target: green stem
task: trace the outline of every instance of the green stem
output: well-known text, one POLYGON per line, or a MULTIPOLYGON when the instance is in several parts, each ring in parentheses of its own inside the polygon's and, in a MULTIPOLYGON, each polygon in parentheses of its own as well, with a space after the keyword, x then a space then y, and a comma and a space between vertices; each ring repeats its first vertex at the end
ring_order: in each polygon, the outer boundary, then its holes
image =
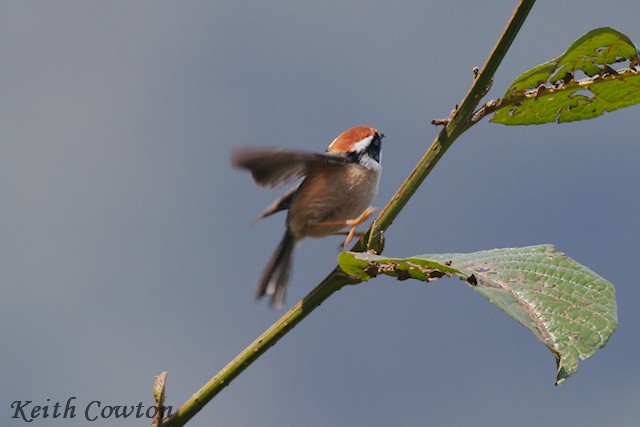
MULTIPOLYGON (((503 33, 473 85, 448 124, 439 134, 421 160, 362 237, 353 247, 353 251, 361 251, 369 247, 381 253, 382 247, 382 234, 387 229, 452 143, 467 129, 472 125, 470 118, 481 99, 486 93, 495 72, 536 0, 522 0, 516 9, 503 33)), ((337 266, 325 279, 236 357, 179 408, 177 412, 163 422, 164 427, 183 425, 190 419, 237 376, 324 301, 345 285, 360 283, 355 278, 347 276, 337 266)))
POLYGON ((521 0, 501 36, 482 69, 475 79, 474 83, 446 127, 441 131, 428 150, 389 202, 380 213, 372 225, 354 247, 352 251, 362 251, 366 249, 372 249, 378 253, 382 253, 383 245, 383 232, 388 228, 434 167, 455 140, 465 131, 474 124, 471 120, 474 110, 489 89, 494 75, 534 4, 536 0, 521 0))
POLYGON ((169 418, 162 423, 162 427, 175 426, 182 426, 190 419, 245 369, 259 357, 331 295, 346 285, 359 283, 336 267, 326 278, 307 295, 290 309, 275 323, 239 354, 190 398, 169 418))

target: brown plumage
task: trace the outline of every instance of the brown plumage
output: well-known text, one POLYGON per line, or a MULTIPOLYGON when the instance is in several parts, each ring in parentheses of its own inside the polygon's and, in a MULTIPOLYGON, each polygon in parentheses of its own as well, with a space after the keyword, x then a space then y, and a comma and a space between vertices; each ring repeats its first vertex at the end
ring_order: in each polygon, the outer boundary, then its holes
POLYGON ((241 148, 233 151, 230 159, 233 166, 249 170, 258 185, 271 188, 283 186, 304 177, 300 185, 290 190, 264 210, 257 220, 283 210, 288 210, 284 236, 257 281, 257 297, 272 296, 272 305, 278 306, 282 305, 291 268, 293 250, 296 243, 306 237, 323 237, 335 233, 348 226, 352 228, 348 241, 352 237, 355 227, 368 218, 374 210, 367 209, 376 193, 381 169, 379 160, 382 135, 375 128, 360 126, 349 129, 332 142, 325 153, 313 153, 275 148, 241 148))

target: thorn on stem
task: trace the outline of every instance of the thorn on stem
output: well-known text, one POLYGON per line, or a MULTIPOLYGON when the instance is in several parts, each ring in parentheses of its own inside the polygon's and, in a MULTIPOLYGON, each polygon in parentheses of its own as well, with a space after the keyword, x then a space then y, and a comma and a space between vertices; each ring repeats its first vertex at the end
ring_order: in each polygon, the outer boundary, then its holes
POLYGON ((445 119, 433 119, 431 122, 432 125, 438 126, 442 125, 444 126, 448 125, 448 124, 455 115, 457 112, 459 107, 457 103, 450 113, 449 117, 445 119))
POLYGON ((471 123, 475 124, 487 115, 495 111, 495 107, 500 105, 501 100, 499 98, 496 100, 490 99, 479 109, 474 113, 471 119, 471 123))

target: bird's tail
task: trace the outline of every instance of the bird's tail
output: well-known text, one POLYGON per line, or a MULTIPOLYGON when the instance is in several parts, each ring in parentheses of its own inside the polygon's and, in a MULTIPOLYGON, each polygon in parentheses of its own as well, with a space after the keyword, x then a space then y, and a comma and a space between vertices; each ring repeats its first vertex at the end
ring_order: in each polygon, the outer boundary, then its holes
POLYGON ((284 300, 286 288, 290 274, 292 261, 293 250, 295 246, 295 239, 289 230, 287 230, 278 246, 263 271, 257 283, 257 297, 258 299, 264 296, 271 296, 271 306, 280 307, 284 300))

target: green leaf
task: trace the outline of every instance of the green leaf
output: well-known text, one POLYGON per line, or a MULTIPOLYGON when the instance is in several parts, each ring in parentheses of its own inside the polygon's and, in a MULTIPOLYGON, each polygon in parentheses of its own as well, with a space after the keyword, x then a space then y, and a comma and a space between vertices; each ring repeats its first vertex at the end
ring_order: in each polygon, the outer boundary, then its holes
POLYGON ((601 28, 591 31, 574 42, 564 54, 544 64, 538 66, 522 74, 512 83, 500 102, 498 109, 490 121, 510 125, 540 124, 554 122, 566 122, 589 119, 614 110, 640 103, 640 83, 639 54, 631 40, 625 35, 610 28, 601 28))
POLYGON ((361 253, 346 252, 339 255, 339 266, 347 273, 365 280, 382 273, 402 279, 413 278, 429 282, 445 275, 457 276, 503 311, 528 329, 552 351, 557 361, 556 384, 560 384, 578 369, 578 359, 587 359, 605 345, 617 325, 617 312, 613 285, 589 269, 562 253, 556 252, 552 244, 519 248, 497 249, 465 254, 420 255, 405 259, 391 258, 361 253))

